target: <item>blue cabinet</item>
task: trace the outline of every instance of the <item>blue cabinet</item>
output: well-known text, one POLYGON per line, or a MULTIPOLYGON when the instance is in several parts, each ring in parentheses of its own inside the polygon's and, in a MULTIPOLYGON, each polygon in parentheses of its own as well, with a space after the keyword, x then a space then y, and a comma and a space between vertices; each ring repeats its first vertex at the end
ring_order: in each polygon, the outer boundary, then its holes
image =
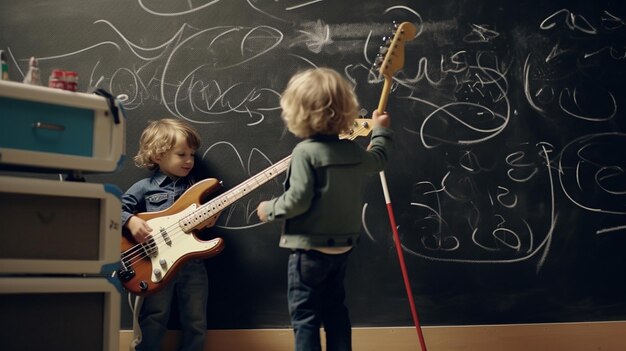
POLYGON ((97 172, 103 173, 116 171, 122 164, 125 154, 125 118, 119 115, 116 121, 110 110, 105 98, 92 94, 79 93, 13 82, 0 81, 0 167, 5 166, 15 168, 33 168, 39 170, 97 172))

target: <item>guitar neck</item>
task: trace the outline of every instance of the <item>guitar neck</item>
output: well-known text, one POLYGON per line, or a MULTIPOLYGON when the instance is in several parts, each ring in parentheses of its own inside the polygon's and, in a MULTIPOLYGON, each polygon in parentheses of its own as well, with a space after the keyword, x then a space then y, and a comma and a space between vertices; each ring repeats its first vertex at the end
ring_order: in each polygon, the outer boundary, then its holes
POLYGON ((389 95, 391 89, 392 79, 391 77, 385 76, 384 79, 384 85, 381 94, 378 107, 377 109, 379 113, 384 113, 386 109, 387 104, 389 95))
POLYGON ((288 167, 292 156, 290 155, 262 171, 256 175, 210 201, 204 204, 192 213, 184 217, 180 220, 180 224, 184 231, 187 232, 195 228, 212 217, 218 214, 226 208, 256 189, 284 172, 288 167))

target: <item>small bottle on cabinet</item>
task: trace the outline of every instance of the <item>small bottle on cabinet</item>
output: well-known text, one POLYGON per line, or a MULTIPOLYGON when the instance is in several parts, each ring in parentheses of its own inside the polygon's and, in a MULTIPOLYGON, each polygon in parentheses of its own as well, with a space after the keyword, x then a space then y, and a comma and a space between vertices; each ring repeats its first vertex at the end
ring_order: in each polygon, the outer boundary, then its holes
POLYGON ((8 67, 8 63, 6 59, 6 54, 4 50, 0 50, 0 63, 1 69, 0 76, 0 80, 9 80, 8 67))
POLYGON ((25 77, 24 78, 23 83, 35 85, 41 85, 41 81, 40 72, 37 59, 35 57, 31 57, 29 61, 29 69, 25 77))

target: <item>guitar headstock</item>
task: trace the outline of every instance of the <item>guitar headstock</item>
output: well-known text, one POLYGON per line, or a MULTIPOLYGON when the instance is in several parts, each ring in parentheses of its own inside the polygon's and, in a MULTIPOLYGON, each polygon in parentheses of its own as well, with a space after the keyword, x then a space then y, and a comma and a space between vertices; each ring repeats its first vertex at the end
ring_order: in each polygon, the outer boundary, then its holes
POLYGON ((353 140, 357 137, 362 136, 368 136, 372 129, 372 119, 364 119, 358 118, 360 119, 355 119, 353 127, 343 133, 340 133, 339 138, 342 139, 348 139, 353 140))
POLYGON ((378 69, 380 75, 381 75, 388 79, 392 77, 394 73, 401 69, 404 65, 404 42, 412 40, 417 35, 417 29, 411 22, 404 22, 399 25, 394 22, 394 30, 391 38, 385 37, 383 39, 383 44, 380 48, 374 64, 374 68, 378 69))

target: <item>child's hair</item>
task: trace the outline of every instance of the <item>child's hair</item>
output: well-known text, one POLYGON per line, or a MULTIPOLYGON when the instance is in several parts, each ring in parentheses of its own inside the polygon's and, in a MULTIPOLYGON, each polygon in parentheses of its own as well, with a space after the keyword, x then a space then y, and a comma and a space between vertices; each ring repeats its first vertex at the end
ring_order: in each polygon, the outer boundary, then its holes
POLYGON ((185 138, 189 147, 196 150, 200 147, 201 142, 198 133, 188 124, 182 120, 174 119, 163 119, 155 121, 150 121, 148 125, 141 134, 139 145, 139 150, 134 159, 136 167, 145 168, 151 170, 155 170, 158 165, 154 162, 154 158, 164 154, 170 150, 176 143, 179 136, 185 138))
POLYGON ((307 138, 316 134, 323 134, 332 135, 337 134, 350 128, 358 113, 359 104, 352 86, 336 71, 326 68, 315 68, 299 72, 291 78, 280 100, 282 111, 282 117, 289 131, 300 138, 307 138))

